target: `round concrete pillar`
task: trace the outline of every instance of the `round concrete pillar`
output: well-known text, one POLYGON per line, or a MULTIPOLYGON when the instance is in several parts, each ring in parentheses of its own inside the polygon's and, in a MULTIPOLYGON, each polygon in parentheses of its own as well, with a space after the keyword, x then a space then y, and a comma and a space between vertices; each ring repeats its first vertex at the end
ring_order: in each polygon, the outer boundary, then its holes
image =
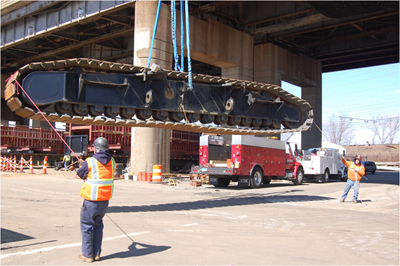
MULTIPOLYGON (((152 172, 153 165, 158 164, 162 165, 163 172, 169 172, 170 166, 170 130, 164 129, 157 129, 133 127, 131 131, 132 132, 131 151, 131 170, 135 175, 139 172, 152 172)), ((153 31, 158 2, 156 1, 137 1, 135 4, 135 23, 134 46, 134 65, 141 66, 146 66, 148 58, 153 31)), ((171 69, 172 63, 171 31, 170 30, 170 17, 167 7, 163 4, 160 14, 158 28, 153 50, 151 63, 155 63, 164 69, 171 69)))

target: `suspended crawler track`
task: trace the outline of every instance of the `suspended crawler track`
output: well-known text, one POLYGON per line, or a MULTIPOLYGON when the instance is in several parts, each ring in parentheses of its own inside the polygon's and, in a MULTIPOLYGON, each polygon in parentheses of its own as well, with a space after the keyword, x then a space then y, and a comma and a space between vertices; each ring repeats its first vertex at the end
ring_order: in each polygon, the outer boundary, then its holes
POLYGON ((193 75, 193 89, 188 88, 188 73, 173 71, 164 71, 157 67, 149 68, 97 60, 80 58, 76 59, 31 63, 21 68, 10 77, 5 87, 5 99, 10 109, 21 117, 38 120, 45 120, 31 102, 31 98, 49 121, 89 125, 111 125, 136 127, 162 128, 214 134, 229 134, 252 135, 288 133, 309 130, 313 121, 313 112, 309 103, 287 92, 278 86, 253 82, 203 75, 193 75))

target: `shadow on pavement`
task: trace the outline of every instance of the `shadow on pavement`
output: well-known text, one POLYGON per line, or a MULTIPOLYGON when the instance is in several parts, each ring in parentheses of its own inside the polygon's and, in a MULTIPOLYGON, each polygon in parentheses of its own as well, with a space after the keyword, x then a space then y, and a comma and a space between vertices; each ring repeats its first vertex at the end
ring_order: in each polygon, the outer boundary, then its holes
MULTIPOLYGON (((253 194, 241 196, 235 196, 233 197, 220 194, 219 195, 217 190, 216 192, 205 192, 200 194, 225 197, 221 198, 207 200, 203 200, 188 202, 169 203, 152 205, 132 206, 109 206, 106 213, 142 212, 176 211, 188 210, 205 209, 224 207, 263 204, 273 203, 292 202, 319 201, 335 199, 334 198, 318 196, 300 195, 293 195, 287 196, 283 195, 273 195, 269 196, 253 194)), ((285 193, 289 193, 292 191, 288 191, 285 193)), ((282 194, 282 192, 278 193, 282 194)))
POLYGON ((124 251, 102 257, 101 256, 101 260, 104 260, 116 258, 122 258, 135 257, 147 255, 160 252, 167 250, 171 248, 170 246, 157 246, 144 244, 142 243, 134 242, 128 247, 128 251, 124 251))
POLYGON ((25 240, 34 239, 33 237, 15 232, 13 231, 1 228, 1 244, 25 240))

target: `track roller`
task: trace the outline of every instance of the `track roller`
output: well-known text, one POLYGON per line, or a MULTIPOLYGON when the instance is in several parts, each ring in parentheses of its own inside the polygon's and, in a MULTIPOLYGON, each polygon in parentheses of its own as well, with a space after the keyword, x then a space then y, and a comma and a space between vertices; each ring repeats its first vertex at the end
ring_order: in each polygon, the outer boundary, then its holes
POLYGON ((87 105, 85 104, 75 104, 72 109, 73 109, 74 114, 78 115, 79 116, 86 116, 88 113, 89 109, 87 105))
POLYGON ((130 119, 134 116, 136 112, 134 108, 122 108, 121 113, 121 117, 126 119, 130 119))
POLYGON ((89 109, 89 114, 93 116, 99 116, 103 115, 104 111, 104 107, 99 105, 94 105, 96 106, 90 106, 89 109))
POLYGON ((207 115, 201 114, 200 117, 200 122, 203 124, 208 124, 213 122, 214 120, 214 115, 207 115))
POLYGON ((136 114, 137 118, 142 119, 140 120, 145 120, 151 117, 152 113, 153 112, 149 109, 139 109, 136 114))
POLYGON ((153 111, 153 117, 155 120, 164 121, 168 119, 168 112, 166 111, 153 111))
POLYGON ((118 107, 106 107, 105 112, 106 116, 114 118, 120 114, 120 108, 118 107))

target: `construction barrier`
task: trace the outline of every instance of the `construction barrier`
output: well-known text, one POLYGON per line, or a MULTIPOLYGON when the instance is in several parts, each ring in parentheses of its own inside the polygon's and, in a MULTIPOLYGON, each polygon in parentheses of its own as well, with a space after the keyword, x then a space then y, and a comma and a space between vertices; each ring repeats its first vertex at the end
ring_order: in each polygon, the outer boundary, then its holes
POLYGON ((153 165, 153 169, 152 178, 152 182, 162 182, 162 166, 158 164, 157 165, 153 165))
POLYGON ((23 172, 23 168, 25 161, 22 155, 21 154, 20 165, 20 172, 23 172))
POLYGON ((150 182, 152 181, 152 174, 150 171, 149 173, 145 173, 146 177, 145 181, 150 182))
POLYGON ((17 162, 16 157, 14 154, 13 163, 13 172, 17 172, 17 162))
POLYGON ((47 158, 48 160, 47 156, 45 156, 43 164, 43 174, 47 174, 47 158))
POLYGON ((0 167, 3 172, 3 158, 4 157, 0 156, 0 167))
POLYGON ((30 174, 33 174, 33 160, 31 155, 30 157, 29 164, 30 174))

